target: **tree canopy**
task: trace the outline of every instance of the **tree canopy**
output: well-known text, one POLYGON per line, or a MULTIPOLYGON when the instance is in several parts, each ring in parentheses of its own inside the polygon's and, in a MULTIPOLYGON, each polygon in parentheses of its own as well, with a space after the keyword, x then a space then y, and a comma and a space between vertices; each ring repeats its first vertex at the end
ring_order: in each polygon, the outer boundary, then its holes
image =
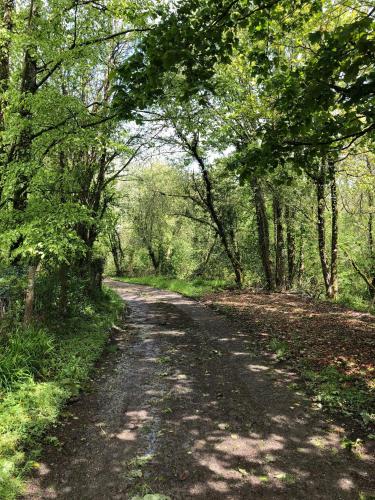
MULTIPOLYGON (((374 195, 375 181, 375 10, 372 0, 49 0, 0 0, 0 346, 9 358, 0 358, 0 405, 4 393, 27 380, 43 379, 55 368, 39 368, 39 361, 63 341, 58 328, 49 336, 44 333, 58 323, 93 326, 93 318, 103 324, 103 304, 113 313, 111 302, 102 290, 103 275, 161 276, 198 282, 204 289, 206 280, 233 288, 253 287, 272 292, 290 291, 341 301, 364 310, 373 310, 375 297, 374 195), (24 334, 38 345, 37 363, 31 369, 24 357, 8 355, 24 334), (12 362, 22 358, 21 368, 12 362)), ((94 327, 93 349, 100 350, 94 327)), ((85 336, 81 336, 80 356, 85 349, 85 336)), ((0 497, 3 486, 0 457, 0 497)))

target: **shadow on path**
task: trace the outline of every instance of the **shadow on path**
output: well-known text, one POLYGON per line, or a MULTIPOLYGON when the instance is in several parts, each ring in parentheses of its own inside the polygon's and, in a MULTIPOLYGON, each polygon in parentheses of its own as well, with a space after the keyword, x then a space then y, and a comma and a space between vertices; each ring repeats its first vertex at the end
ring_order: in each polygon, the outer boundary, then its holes
POLYGON ((291 387, 293 375, 274 364, 269 359, 256 357, 251 350, 251 338, 228 320, 197 303, 173 293, 142 286, 111 282, 111 286, 127 301, 131 312, 125 324, 125 331, 117 331, 118 352, 105 359, 93 384, 92 391, 70 407, 71 414, 57 430, 56 435, 62 446, 60 451, 50 446, 45 451, 42 465, 28 487, 26 499, 54 498, 77 499, 131 499, 134 495, 155 492, 167 495, 174 499, 358 499, 359 493, 375 490, 374 480, 375 474, 374 464, 369 456, 357 456, 341 448, 342 430, 321 417, 301 395, 295 393, 291 387))

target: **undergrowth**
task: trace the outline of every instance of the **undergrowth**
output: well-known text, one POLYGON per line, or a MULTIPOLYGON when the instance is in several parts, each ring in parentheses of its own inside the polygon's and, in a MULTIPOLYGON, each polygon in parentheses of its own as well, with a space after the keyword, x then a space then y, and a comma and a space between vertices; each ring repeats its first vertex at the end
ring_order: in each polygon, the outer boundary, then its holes
POLYGON ((371 429, 375 423, 375 418, 374 395, 367 385, 365 381, 357 376, 353 376, 342 373, 334 366, 326 366, 319 370, 303 369, 301 371, 308 388, 314 395, 314 400, 327 410, 334 412, 338 412, 345 416, 352 416, 366 428, 371 429))
POLYGON ((353 310, 366 313, 375 314, 375 304, 368 299, 370 298, 364 298, 360 296, 352 295, 348 293, 344 293, 339 296, 338 303, 353 310))
POLYGON ((118 316, 123 306, 121 299, 112 291, 107 290, 101 299, 92 304, 87 304, 81 313, 62 322, 46 322, 26 328, 19 326, 7 336, 2 335, 1 342, 0 367, 0 498, 6 500, 15 498, 22 492, 23 476, 35 465, 41 439, 46 430, 58 419, 61 408, 68 399, 78 393, 103 349, 107 340, 109 329, 118 316))

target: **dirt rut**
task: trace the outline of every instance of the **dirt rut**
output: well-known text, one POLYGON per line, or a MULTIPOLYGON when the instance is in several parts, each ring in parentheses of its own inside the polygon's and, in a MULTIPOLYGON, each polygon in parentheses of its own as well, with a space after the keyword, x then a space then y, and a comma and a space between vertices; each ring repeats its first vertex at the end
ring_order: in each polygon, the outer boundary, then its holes
POLYGON ((342 429, 321 416, 301 394, 296 393, 293 375, 269 358, 256 356, 252 351, 251 334, 202 305, 177 294, 140 286, 111 282, 112 286, 128 304, 130 313, 122 329, 117 331, 115 340, 118 351, 108 355, 99 366, 90 391, 68 407, 70 413, 56 430, 54 444, 44 450, 41 465, 28 487, 25 499, 59 498, 72 500, 95 499, 127 499, 152 493, 164 494, 174 499, 358 499, 360 494, 374 491, 375 470, 373 461, 365 452, 354 454, 341 447, 342 429))

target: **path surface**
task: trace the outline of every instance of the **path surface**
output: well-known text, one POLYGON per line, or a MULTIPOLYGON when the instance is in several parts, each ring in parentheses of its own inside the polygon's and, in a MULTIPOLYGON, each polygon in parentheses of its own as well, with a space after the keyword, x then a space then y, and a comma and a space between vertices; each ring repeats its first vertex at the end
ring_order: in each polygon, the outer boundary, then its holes
POLYGON ((340 447, 341 429, 326 421, 299 395, 292 390, 293 375, 282 369, 270 359, 256 357, 251 351, 251 338, 236 325, 201 305, 174 293, 157 290, 148 287, 112 282, 111 286, 125 299, 131 309, 123 330, 116 333, 117 352, 108 355, 100 365, 91 391, 69 407, 71 413, 55 431, 62 449, 51 446, 45 450, 40 468, 29 485, 25 499, 57 498, 73 500, 94 499, 127 499, 152 492, 167 495, 173 499, 359 499, 359 492, 374 491, 375 466, 367 455, 357 456, 340 447))

